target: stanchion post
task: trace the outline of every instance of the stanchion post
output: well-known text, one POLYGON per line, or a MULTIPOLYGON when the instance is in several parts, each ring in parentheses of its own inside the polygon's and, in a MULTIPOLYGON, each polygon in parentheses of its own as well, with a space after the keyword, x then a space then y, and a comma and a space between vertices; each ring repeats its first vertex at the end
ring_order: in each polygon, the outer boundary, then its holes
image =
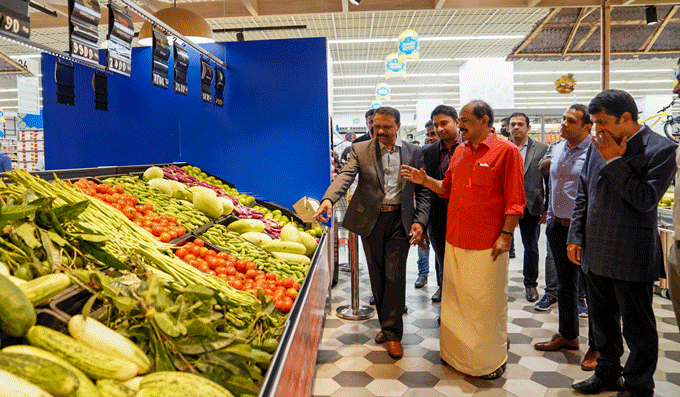
POLYGON ((363 320, 368 319, 374 316, 375 310, 369 306, 363 306, 359 304, 359 284, 358 259, 359 255, 358 242, 358 236, 354 233, 348 231, 348 239, 349 259, 351 270, 351 306, 341 306, 337 308, 336 313, 338 317, 349 320, 363 320))

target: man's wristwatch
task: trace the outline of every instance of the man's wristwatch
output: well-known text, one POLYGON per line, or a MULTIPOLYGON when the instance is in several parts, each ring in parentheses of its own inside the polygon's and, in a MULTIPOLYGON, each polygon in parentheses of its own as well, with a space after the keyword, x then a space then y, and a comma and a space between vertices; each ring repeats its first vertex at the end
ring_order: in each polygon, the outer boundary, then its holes
POLYGON ((501 230, 502 235, 503 234, 506 234, 512 236, 513 234, 512 232, 505 230, 501 230))

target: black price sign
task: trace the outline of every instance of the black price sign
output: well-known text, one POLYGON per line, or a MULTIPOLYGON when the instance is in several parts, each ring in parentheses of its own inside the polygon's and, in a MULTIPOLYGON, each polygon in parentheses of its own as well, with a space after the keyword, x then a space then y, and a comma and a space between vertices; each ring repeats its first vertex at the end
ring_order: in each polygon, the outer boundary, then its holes
POLYGON ((153 31, 153 42, 152 51, 153 55, 152 72, 152 84, 167 90, 169 84, 168 72, 169 70, 168 61, 170 53, 170 49, 167 37, 163 34, 154 28, 153 31))
POLYGON ((210 85, 213 80, 214 76, 213 70, 207 60, 201 57, 201 98, 203 102, 212 103, 212 98, 211 89, 210 85))
POLYGON ((99 59, 98 48, 98 25, 101 17, 101 13, 99 3, 95 0, 69 0, 69 11, 70 53, 72 57, 94 63, 98 63, 99 59))
POLYGON ((215 68, 215 100, 214 104, 217 106, 223 107, 224 103, 223 92, 225 85, 225 77, 223 69, 217 66, 215 68))
POLYGON ((109 3, 109 30, 108 35, 109 45, 107 53, 107 66, 108 70, 124 75, 129 77, 131 72, 131 44, 134 36, 134 32, 132 20, 128 11, 121 8, 115 4, 109 3))
POLYGON ((25 0, 4 0, 0 6, 0 34, 14 38, 23 39, 28 39, 30 36, 30 19, 28 15, 28 9, 29 1, 25 0))
POLYGON ((176 42, 174 46, 174 92, 184 95, 188 95, 187 72, 189 64, 189 58, 187 53, 185 49, 180 45, 176 42))

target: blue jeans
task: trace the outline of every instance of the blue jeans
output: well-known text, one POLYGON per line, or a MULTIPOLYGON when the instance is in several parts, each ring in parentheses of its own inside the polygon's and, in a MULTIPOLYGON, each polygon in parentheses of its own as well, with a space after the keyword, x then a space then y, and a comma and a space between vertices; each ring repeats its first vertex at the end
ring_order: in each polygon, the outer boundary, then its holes
POLYGON ((423 276, 427 277, 429 273, 429 257, 430 247, 424 248, 418 246, 418 258, 417 262, 418 268, 418 276, 423 276))

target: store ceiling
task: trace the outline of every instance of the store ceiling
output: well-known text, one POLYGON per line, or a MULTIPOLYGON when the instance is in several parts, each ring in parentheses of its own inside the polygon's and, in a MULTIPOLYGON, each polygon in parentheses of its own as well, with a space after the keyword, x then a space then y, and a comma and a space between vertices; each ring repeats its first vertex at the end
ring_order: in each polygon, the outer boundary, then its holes
MULTIPOLYGON (((301 25, 307 25, 306 29, 260 31, 245 31, 245 40, 264 40, 290 38, 325 37, 329 40, 332 61, 334 114, 362 115, 372 102, 375 85, 384 81, 384 58, 397 49, 396 37, 406 29, 415 29, 420 35, 420 61, 407 61, 407 78, 394 77, 387 80, 392 90, 392 99, 383 103, 413 113, 417 100, 435 98, 458 107, 459 85, 458 69, 470 58, 508 58, 552 10, 546 7, 596 7, 600 0, 363 0, 360 6, 351 5, 345 0, 226 0, 204 1, 178 0, 177 4, 190 9, 205 17, 216 32, 216 41, 236 41, 235 32, 219 32, 224 29, 301 25)), ((518 109, 555 109, 555 115, 575 101, 586 102, 600 89, 600 62, 596 59, 581 60, 573 56, 566 60, 560 57, 545 59, 527 58, 514 60, 515 104, 518 109), (573 73, 577 81, 576 90, 568 95, 556 93, 553 82, 565 73, 573 73)), ((650 57, 613 60, 611 64, 611 86, 628 90, 636 97, 647 95, 664 95, 670 92, 677 52, 650 57)), ((59 13, 56 18, 31 9, 31 40, 61 51, 68 50, 68 31, 66 13, 66 0, 36 0, 42 5, 59 13)), ((668 1, 609 0, 615 13, 619 5, 626 4, 626 14, 639 15, 637 22, 630 22, 631 34, 653 30, 645 25, 644 4, 672 4, 668 1)), ((0 106, 6 110, 16 110, 16 77, 0 77, 0 106)), ((38 52, 0 39, 0 52, 13 57, 38 52)), ((140 0, 140 4, 153 11, 170 6, 171 2, 140 0)), ((666 23, 672 27, 680 27, 680 12, 676 12, 666 23)), ((104 20, 100 26, 100 43, 105 40, 107 28, 104 20)), ((141 20, 134 15, 135 30, 139 31, 141 20)), ((669 10, 670 6, 660 6, 659 19, 663 17, 661 10, 669 10)), ((578 14, 578 9, 564 12, 578 14)), ((590 14, 598 16, 599 9, 590 14)), ((102 7, 109 2, 101 0, 102 7)))

